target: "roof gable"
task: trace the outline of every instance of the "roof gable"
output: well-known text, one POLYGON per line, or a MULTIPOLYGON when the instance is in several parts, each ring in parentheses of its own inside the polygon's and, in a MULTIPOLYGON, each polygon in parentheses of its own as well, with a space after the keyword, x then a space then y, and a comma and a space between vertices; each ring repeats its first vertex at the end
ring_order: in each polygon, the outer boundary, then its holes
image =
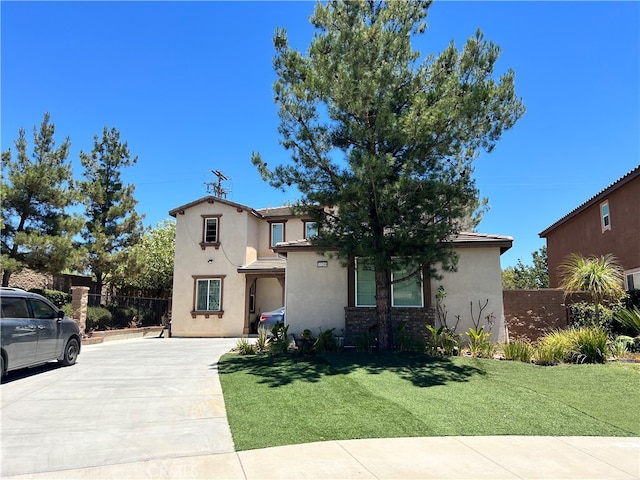
POLYGON ((640 164, 629 172, 605 188, 582 204, 538 234, 541 238, 545 238, 549 233, 558 227, 588 208, 602 200, 613 192, 637 177, 640 176, 640 164))
POLYGON ((219 203, 233 207, 239 210, 239 211, 246 210, 250 213, 258 217, 262 216, 252 208, 244 205, 229 201, 228 200, 213 196, 206 196, 181 206, 175 208, 169 211, 169 215, 176 217, 177 214, 183 214, 185 210, 204 203, 214 204, 215 203, 219 203))

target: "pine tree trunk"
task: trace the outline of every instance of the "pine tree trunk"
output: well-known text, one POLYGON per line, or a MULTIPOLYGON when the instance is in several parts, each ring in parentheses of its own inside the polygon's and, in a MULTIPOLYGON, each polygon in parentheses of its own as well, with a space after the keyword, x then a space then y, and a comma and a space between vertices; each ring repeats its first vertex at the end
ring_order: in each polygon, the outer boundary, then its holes
POLYGON ((378 351, 390 350, 392 347, 391 325, 390 318, 391 296, 390 273, 385 271, 381 272, 375 271, 376 295, 376 315, 379 327, 378 338, 378 351))

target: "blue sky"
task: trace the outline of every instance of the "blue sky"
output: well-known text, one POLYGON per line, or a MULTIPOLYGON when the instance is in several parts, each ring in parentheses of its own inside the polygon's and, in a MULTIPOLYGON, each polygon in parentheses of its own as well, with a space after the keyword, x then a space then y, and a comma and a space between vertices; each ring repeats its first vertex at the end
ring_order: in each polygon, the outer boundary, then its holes
MULTIPOLYGON (((305 51, 314 33, 308 21, 314 2, 0 2, 1 27, 1 150, 12 147, 21 126, 26 129, 30 142, 33 126, 40 123, 44 112, 50 112, 58 142, 70 135, 74 175, 80 177, 79 151, 91 151, 94 134, 101 134, 104 126, 117 128, 139 162, 124 172, 125 181, 135 184, 139 212, 145 214, 145 225, 151 226, 168 217, 168 210, 208 194, 204 182, 212 181, 211 169, 221 170, 229 178, 230 200, 257 208, 276 206, 295 200, 295 192, 279 193, 262 181, 249 160, 253 149, 272 165, 287 161, 287 153, 278 143, 276 106, 273 102, 272 36, 277 26, 287 28, 292 46, 305 51)), ((640 163, 640 2, 435 2, 430 11, 428 32, 413 43, 424 54, 441 52, 452 39, 460 48, 478 27, 503 50, 497 69, 498 74, 510 67, 516 72, 516 88, 528 111, 513 129, 507 132, 491 154, 483 154, 476 163, 475 177, 482 196, 488 197, 491 208, 478 228, 481 232, 514 236, 514 247, 501 258, 503 267, 515 264, 518 258, 530 264, 532 252, 545 244, 537 234, 640 163)))

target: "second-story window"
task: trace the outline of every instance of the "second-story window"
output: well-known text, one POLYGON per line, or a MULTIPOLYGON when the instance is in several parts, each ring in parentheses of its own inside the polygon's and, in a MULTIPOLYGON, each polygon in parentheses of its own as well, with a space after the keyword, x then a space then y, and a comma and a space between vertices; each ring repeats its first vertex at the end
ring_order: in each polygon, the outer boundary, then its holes
POLYGON ((611 229, 609 206, 608 201, 604 201, 600 206, 601 214, 601 223, 602 231, 609 230, 611 229))
POLYGON ((271 241, 270 243, 271 247, 275 247, 277 243, 284 242, 284 223, 271 223, 271 241))
POLYGON ((304 237, 305 239, 309 239, 313 238, 317 236, 317 226, 316 222, 305 222, 304 225, 304 229, 305 229, 304 233, 304 237))
POLYGON ((221 215, 203 215, 203 229, 202 240, 200 244, 201 248, 204 249, 209 246, 213 246, 218 249, 220 242, 220 219, 221 215))

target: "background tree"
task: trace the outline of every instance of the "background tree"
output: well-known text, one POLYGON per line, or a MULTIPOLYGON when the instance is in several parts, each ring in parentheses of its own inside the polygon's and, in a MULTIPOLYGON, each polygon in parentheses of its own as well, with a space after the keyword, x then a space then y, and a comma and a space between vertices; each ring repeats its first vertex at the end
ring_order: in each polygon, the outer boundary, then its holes
POLYGON ((536 251, 532 252, 533 265, 525 265, 519 258, 515 266, 508 267, 502 271, 502 281, 504 289, 534 289, 549 288, 549 283, 547 251, 546 246, 536 251))
POLYGON ((101 293, 102 287, 127 259, 127 249, 139 242, 143 231, 142 218, 135 211, 136 201, 133 195, 136 186, 124 185, 121 176, 122 169, 137 163, 137 157, 131 158, 127 142, 121 143, 119 132, 113 127, 110 131, 105 126, 101 139, 94 135, 94 147, 89 155, 80 151, 80 160, 84 170, 84 181, 79 182, 80 190, 84 196, 86 224, 82 232, 84 246, 87 251, 87 266, 96 279, 96 293, 101 293))
POLYGON ((27 153, 28 147, 24 129, 20 129, 18 139, 14 142, 16 150, 15 158, 10 148, 2 153, 2 181, 0 185, 0 196, 2 215, 1 226, 1 257, 3 273, 2 286, 8 286, 12 273, 20 271, 27 267, 42 272, 59 273, 72 264, 76 256, 73 239, 82 226, 82 221, 78 216, 67 213, 67 209, 78 201, 72 187, 72 166, 67 160, 70 143, 68 136, 58 148, 54 139, 55 127, 50 121, 50 115, 46 112, 39 129, 33 127, 34 139, 31 159, 27 153))
POLYGON ((130 250, 127 264, 121 266, 116 275, 115 283, 119 286, 121 291, 157 297, 170 297, 173 285, 173 278, 175 243, 175 222, 170 219, 165 219, 143 235, 141 242, 133 246, 130 250))
POLYGON ((515 93, 513 71, 494 79, 493 68, 501 50, 477 31, 459 53, 452 41, 443 53, 420 60, 420 52, 411 49, 412 36, 424 33, 430 1, 399 1, 318 2, 310 20, 317 30, 306 55, 290 48, 285 30, 277 30, 274 38, 276 81, 274 85, 275 100, 279 108, 281 144, 290 152, 292 161, 270 170, 257 152, 251 158, 264 178, 277 188, 296 185, 302 195, 298 206, 320 225, 317 245, 338 247, 338 256, 348 261, 356 257, 368 257, 375 272, 377 321, 379 326, 379 348, 391 347, 390 304, 391 272, 398 268, 411 268, 405 279, 420 273, 424 265, 436 276, 436 266, 454 270, 457 258, 447 241, 458 232, 479 204, 479 194, 472 176, 473 162, 482 150, 490 151, 505 129, 512 127, 525 110, 515 93), (310 206, 333 206, 331 211, 310 206))
POLYGON ((575 253, 569 255, 558 267, 561 278, 560 288, 565 289, 565 295, 577 292, 585 291, 589 293, 595 308, 596 324, 599 320, 599 307, 605 300, 618 301, 625 295, 624 284, 624 271, 612 254, 585 257, 575 253))

